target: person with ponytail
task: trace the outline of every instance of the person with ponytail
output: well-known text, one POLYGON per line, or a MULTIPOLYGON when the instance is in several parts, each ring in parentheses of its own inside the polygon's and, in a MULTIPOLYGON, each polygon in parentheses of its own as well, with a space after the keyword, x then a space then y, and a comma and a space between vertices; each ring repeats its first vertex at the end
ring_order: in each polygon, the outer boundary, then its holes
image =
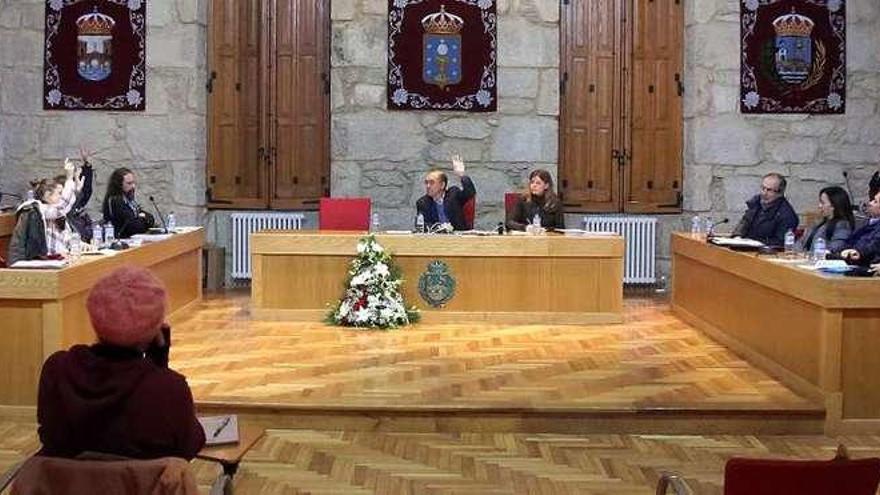
POLYGON ((561 202, 553 189, 553 180, 551 175, 548 171, 541 169, 535 169, 529 175, 529 182, 527 188, 519 197, 514 207, 509 214, 506 223, 509 230, 526 230, 526 226, 532 223, 536 214, 540 219, 542 228, 549 230, 565 228, 564 215, 561 202))

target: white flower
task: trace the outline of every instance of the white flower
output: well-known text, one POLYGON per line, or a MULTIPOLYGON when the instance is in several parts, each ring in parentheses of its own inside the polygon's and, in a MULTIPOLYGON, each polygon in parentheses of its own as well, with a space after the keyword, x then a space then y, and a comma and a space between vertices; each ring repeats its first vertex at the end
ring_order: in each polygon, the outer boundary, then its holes
POLYGON ((747 93, 743 99, 744 104, 750 109, 756 107, 760 101, 760 96, 755 91, 751 91, 747 93))
POLYGON ((350 302, 346 299, 341 302, 341 303, 337 311, 337 318, 343 318, 347 317, 351 309, 350 302))
POLYGON ((397 8, 405 8, 408 2, 408 0, 395 0, 394 2, 394 6, 397 8))
POLYGON ((130 106, 135 106, 139 105, 142 101, 141 95, 139 91, 132 89, 127 92, 126 97, 127 101, 130 106))
POLYGON ((758 0, 745 0, 745 6, 748 10, 753 11, 757 10, 759 4, 758 0))
POLYGON ((367 243, 363 241, 359 241, 357 245, 357 253, 362 254, 366 251, 367 247, 367 243))
POLYGON ((486 107, 492 102, 492 98, 489 92, 485 90, 479 90, 476 94, 476 100, 481 106, 486 107))
POLYGON ((827 97, 827 103, 829 107, 836 110, 841 107, 843 102, 841 96, 835 92, 831 92, 827 97))
POLYGON ((366 308, 359 308, 355 313, 355 321, 363 323, 369 321, 370 317, 370 310, 366 308))
POLYGON ((390 272, 387 265, 384 263, 380 262, 375 265, 375 271, 378 276, 383 277, 390 275, 390 272))
POLYGON ((480 9, 484 10, 488 10, 493 4, 494 0, 478 0, 477 4, 480 9))
POLYGON ((56 89, 51 89, 47 96, 47 100, 50 105, 57 105, 61 102, 62 95, 60 91, 56 89))
POLYGON ((373 251, 377 253, 379 253, 384 252, 384 248, 379 244, 378 243, 374 243, 373 246, 373 251))
POLYGON ((828 0, 827 7, 830 12, 836 12, 840 9, 841 5, 841 0, 828 0))
MULTIPOLYGON (((404 89, 400 88, 400 89, 395 90, 392 96, 392 100, 395 104, 400 105, 405 104, 408 98, 408 92, 404 89)), ((399 1, 406 1, 404 0, 396 0, 399 1)))
POLYGON ((50 2, 50 6, 53 10, 58 11, 60 11, 63 7, 63 0, 51 0, 50 2))
POLYGON ((140 9, 142 3, 141 0, 128 0, 128 8, 133 11, 140 9))

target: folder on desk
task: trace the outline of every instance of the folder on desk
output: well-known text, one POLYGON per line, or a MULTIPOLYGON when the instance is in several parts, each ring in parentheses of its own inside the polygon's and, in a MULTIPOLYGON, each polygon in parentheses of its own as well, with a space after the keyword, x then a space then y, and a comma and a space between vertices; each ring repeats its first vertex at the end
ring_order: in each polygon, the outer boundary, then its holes
POLYGON ((199 417, 198 420, 202 426, 205 434, 206 441, 206 445, 216 445, 236 443, 239 441, 239 432, 237 415, 233 415, 213 416, 199 417))

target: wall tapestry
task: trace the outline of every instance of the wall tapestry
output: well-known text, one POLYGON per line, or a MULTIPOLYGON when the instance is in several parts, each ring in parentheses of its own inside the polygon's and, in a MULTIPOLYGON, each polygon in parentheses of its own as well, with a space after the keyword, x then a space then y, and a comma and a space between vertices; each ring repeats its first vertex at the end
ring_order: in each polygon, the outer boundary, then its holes
POLYGON ((401 110, 453 110, 477 112, 495 111, 497 98, 496 61, 497 57, 496 14, 496 0, 389 0, 387 108, 401 110))
POLYGON ((47 0, 45 12, 44 96, 43 108, 47 110, 98 110, 143 111, 145 107, 146 13, 146 0, 47 0))
POLYGON ((805 113, 832 114, 845 112, 846 65, 845 60, 845 0, 741 0, 741 113, 805 113))

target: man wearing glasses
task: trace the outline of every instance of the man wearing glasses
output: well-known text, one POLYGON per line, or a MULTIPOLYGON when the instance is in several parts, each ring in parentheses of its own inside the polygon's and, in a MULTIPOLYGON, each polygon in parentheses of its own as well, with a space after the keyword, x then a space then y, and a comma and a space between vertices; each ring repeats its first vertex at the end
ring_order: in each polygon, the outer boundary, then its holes
POLYGON ((460 177, 462 187, 455 186, 447 187, 448 179, 445 173, 436 169, 429 172, 426 176, 424 182, 426 194, 416 202, 417 213, 422 215, 426 225, 430 228, 437 225, 449 224, 457 231, 466 230, 473 227, 467 225, 464 214, 464 204, 476 195, 476 190, 473 182, 465 173, 465 165, 460 156, 456 155, 452 157, 453 172, 460 177))
POLYGON ((790 230, 794 230, 799 222, 797 214, 784 196, 787 183, 785 177, 778 173, 767 173, 762 179, 761 192, 750 199, 746 203, 747 209, 732 235, 758 240, 769 246, 783 246, 785 234, 790 230))

